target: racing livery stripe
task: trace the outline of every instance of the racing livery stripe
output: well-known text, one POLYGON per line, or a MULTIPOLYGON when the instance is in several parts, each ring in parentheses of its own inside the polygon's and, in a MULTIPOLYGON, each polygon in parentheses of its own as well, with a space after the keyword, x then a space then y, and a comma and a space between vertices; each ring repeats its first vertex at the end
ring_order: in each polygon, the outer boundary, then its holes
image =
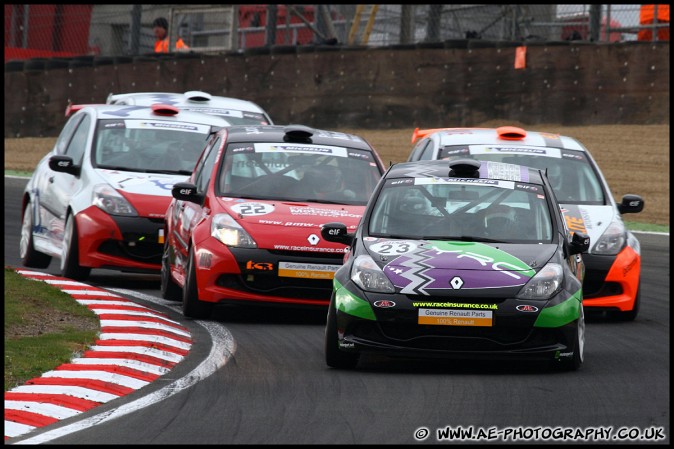
POLYGON ((540 135, 543 139, 546 147, 550 147, 563 148, 564 146, 562 141, 558 135, 546 133, 540 133, 540 135))
POLYGON ((334 281, 335 291, 336 310, 364 319, 371 320, 377 320, 370 305, 366 300, 359 298, 349 291, 337 281, 334 281))
POLYGON ((534 327, 551 328, 560 327, 572 322, 579 318, 582 298, 582 289, 579 290, 567 299, 559 304, 549 307, 544 307, 534 323, 534 327))

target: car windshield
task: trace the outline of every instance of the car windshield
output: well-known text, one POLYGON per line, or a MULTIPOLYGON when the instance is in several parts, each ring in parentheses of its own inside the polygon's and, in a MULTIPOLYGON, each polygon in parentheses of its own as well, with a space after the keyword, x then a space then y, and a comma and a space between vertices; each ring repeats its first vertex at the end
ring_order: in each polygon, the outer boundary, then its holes
POLYGON ((211 125, 155 120, 124 119, 122 120, 102 120, 98 123, 93 152, 94 158, 93 162, 95 167, 127 171, 191 174, 211 130, 211 125))
POLYGON ((313 144, 291 144, 280 142, 266 142, 264 143, 232 143, 227 147, 220 172, 217 195, 222 196, 248 198, 360 205, 365 205, 379 180, 381 175, 372 153, 368 151, 343 147, 313 144))
POLYGON ((559 203, 584 204, 606 204, 605 197, 599 177, 585 154, 579 151, 510 145, 497 145, 475 145, 447 146, 440 151, 439 159, 449 159, 462 158, 468 155, 476 159, 522 165, 547 170, 548 177, 559 203))
POLYGON ((520 243, 551 243, 553 232, 550 212, 543 187, 535 184, 507 181, 431 177, 390 179, 386 181, 373 206, 368 225, 368 235, 378 237, 520 243))

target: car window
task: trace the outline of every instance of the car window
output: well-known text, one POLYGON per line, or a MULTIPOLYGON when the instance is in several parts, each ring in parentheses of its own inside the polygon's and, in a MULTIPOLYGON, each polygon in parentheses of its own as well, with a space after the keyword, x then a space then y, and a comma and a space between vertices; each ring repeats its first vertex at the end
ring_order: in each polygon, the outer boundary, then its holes
MULTIPOLYGON (((499 146, 500 152, 490 151, 493 145, 458 145, 444 147, 439 154, 439 159, 454 159, 462 157, 470 157, 481 160, 501 162, 522 165, 540 169, 547 170, 547 174, 558 201, 563 203, 586 204, 606 204, 606 197, 600 179, 586 155, 579 151, 565 150, 554 148, 538 149, 527 154, 513 154, 513 151, 502 151, 508 147, 504 145, 499 146), (536 155, 537 150, 540 155, 536 155)), ((519 146, 517 151, 523 152, 530 149, 519 146)))
POLYGON ((193 171, 196 162, 204 146, 211 129, 210 125, 181 122, 172 122, 153 119, 149 120, 129 119, 116 119, 112 120, 100 120, 98 124, 94 150, 96 167, 147 172, 171 172, 189 174, 193 171))
POLYGON ((221 137, 217 137, 212 144, 205 151, 204 155, 199 161, 194 174, 194 182, 197 187, 197 191, 201 193, 205 192, 212 175, 214 163, 216 157, 221 143, 221 137))
POLYGON ((58 138, 55 146, 56 154, 63 155, 66 151, 69 143, 73 134, 80 122, 87 114, 85 113, 81 113, 72 116, 65 125, 58 138))
POLYGON ((408 158, 408 161, 415 161, 419 160, 419 157, 423 149, 423 148, 427 146, 429 142, 429 139, 422 139, 414 146, 408 158))
POLYGON ((373 236, 423 239, 468 239, 520 243, 527 242, 546 243, 552 240, 552 219, 542 186, 531 184, 495 181, 481 183, 452 181, 435 178, 416 178, 414 184, 395 179, 387 180, 376 200, 370 220, 368 232, 373 236))
POLYGON ((91 118, 89 115, 85 115, 79 123, 72 136, 72 138, 65 149, 64 154, 72 158, 75 165, 80 165, 82 161, 87 145, 91 122, 91 118))
POLYGON ((232 143, 228 145, 223 162, 223 168, 219 176, 218 195, 225 196, 283 200, 365 205, 381 176, 373 155, 371 151, 329 145, 307 144, 289 144, 282 142, 261 142, 259 143, 232 143))

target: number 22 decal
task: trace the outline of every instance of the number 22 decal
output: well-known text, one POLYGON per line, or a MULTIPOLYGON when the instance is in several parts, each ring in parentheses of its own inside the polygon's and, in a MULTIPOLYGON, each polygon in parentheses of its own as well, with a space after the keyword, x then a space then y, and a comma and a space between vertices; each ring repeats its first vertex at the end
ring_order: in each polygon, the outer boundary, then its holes
POLYGON ((232 210, 237 213, 241 215, 252 216, 260 215, 264 215, 270 213, 274 211, 274 207, 271 205, 263 203, 247 202, 248 203, 243 203, 232 206, 232 210))

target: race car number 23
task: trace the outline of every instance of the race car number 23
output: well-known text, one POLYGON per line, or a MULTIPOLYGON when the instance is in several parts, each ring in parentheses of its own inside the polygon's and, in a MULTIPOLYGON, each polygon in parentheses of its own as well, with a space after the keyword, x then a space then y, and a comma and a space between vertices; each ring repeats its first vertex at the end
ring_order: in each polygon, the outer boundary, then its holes
POLYGON ((238 214, 242 215, 251 216, 263 215, 268 214, 274 211, 274 207, 273 205, 262 203, 248 202, 246 203, 237 204, 231 207, 232 210, 238 214))
POLYGON ((371 245, 369 248, 372 251, 378 254, 387 255, 398 255, 408 253, 413 251, 417 248, 417 244, 413 242, 409 241, 386 241, 371 245))

